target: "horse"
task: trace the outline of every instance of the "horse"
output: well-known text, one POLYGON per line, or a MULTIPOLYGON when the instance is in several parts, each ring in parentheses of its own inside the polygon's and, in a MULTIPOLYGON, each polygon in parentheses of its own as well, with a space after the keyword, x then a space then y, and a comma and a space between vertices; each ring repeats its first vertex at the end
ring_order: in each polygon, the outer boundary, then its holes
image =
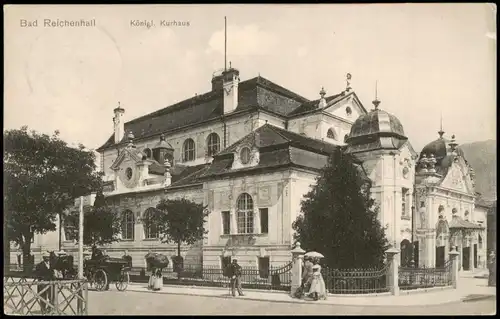
POLYGON ((76 273, 74 266, 74 259, 72 255, 69 255, 64 252, 60 252, 50 251, 49 254, 49 264, 52 269, 61 273, 63 279, 71 279, 75 277, 76 273))

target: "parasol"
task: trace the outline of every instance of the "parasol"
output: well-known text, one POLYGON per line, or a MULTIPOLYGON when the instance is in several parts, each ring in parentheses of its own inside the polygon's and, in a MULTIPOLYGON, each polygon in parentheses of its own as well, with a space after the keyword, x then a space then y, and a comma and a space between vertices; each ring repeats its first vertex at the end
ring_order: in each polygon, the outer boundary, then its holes
POLYGON ((306 257, 319 258, 324 258, 324 257, 321 253, 313 251, 309 252, 308 251, 305 255, 306 257))

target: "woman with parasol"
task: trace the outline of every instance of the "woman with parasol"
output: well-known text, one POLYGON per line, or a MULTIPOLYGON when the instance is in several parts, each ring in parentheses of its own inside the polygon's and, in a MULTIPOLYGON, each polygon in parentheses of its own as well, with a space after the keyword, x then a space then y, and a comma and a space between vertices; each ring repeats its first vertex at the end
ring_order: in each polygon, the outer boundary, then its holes
POLYGON ((320 299, 325 300, 327 295, 325 283, 321 273, 321 267, 319 263, 320 258, 324 258, 324 256, 317 252, 310 252, 305 254, 305 258, 306 257, 312 258, 312 263, 313 263, 311 276, 310 287, 307 295, 312 297, 316 301, 320 299))

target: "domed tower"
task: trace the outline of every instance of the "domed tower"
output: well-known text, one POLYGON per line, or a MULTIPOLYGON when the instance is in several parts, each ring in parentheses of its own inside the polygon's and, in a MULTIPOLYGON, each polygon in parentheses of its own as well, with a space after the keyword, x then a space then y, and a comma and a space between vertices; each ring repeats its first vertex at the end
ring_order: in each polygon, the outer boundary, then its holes
POLYGON ((386 235, 392 247, 400 247, 401 241, 406 239, 411 242, 411 221, 413 201, 414 165, 416 154, 410 144, 404 132, 403 126, 397 117, 379 108, 380 102, 377 97, 373 100, 374 109, 368 113, 360 116, 352 125, 350 133, 346 139, 346 152, 352 154, 362 162, 364 168, 372 182, 371 194, 379 206, 379 219, 383 227, 386 227, 386 235))
MULTIPOLYGON (((463 151, 459 148, 454 135, 449 139, 444 137, 445 133, 441 127, 438 138, 424 146, 416 164, 415 186, 416 192, 416 202, 418 206, 416 217, 416 232, 422 252, 421 265, 432 267, 441 267, 448 258, 450 247, 457 246, 458 252, 473 256, 474 244, 477 240, 480 227, 472 223, 474 216, 469 216, 470 212, 474 212, 475 193, 473 180, 474 172, 465 159, 463 151)), ((466 267, 472 267, 472 258, 467 257, 463 261, 466 267)))

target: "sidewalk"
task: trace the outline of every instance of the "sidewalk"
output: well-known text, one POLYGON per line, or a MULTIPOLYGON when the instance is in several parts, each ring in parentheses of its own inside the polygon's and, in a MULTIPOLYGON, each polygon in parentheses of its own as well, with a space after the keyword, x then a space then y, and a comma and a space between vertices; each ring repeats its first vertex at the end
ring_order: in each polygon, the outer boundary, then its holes
MULTIPOLYGON (((309 303, 333 305, 356 306, 390 306, 395 305, 399 306, 434 305, 443 304, 465 300, 472 299, 471 295, 477 299, 481 299, 490 296, 496 296, 496 291, 495 287, 487 287, 487 280, 474 278, 462 277, 459 282, 459 289, 441 289, 424 292, 405 294, 404 292, 399 296, 386 295, 372 296, 337 296, 329 295, 327 300, 313 301, 303 300, 291 298, 288 293, 280 291, 250 290, 244 290, 245 296, 235 298, 239 299, 263 301, 293 303, 309 303)), ((222 298, 233 298, 228 288, 206 287, 182 286, 165 285, 161 291, 151 291, 146 288, 147 284, 130 284, 127 290, 131 291, 162 294, 170 294, 200 296, 222 298)))

